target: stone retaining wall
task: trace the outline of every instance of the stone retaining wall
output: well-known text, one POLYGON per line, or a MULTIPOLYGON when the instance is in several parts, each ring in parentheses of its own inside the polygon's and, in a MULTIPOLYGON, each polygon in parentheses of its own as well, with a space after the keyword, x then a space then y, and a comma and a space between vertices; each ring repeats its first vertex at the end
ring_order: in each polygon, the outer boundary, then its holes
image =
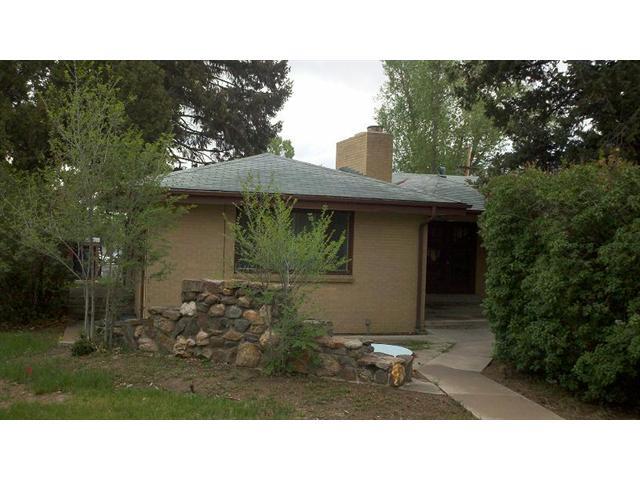
MULTIPOLYGON (((182 305, 173 307, 153 307, 148 309, 149 317, 143 324, 136 327, 133 336, 139 350, 171 354, 181 357, 196 357, 220 363, 234 364, 239 367, 258 368, 263 365, 265 351, 279 339, 272 327, 278 320, 271 306, 259 304, 251 294, 259 286, 214 280, 184 280, 182 286, 182 305)), ((344 379, 350 381, 362 381, 399 386, 411 379, 413 357, 409 356, 395 357, 373 352, 370 342, 333 336, 324 336, 317 339, 316 351, 319 362, 315 366, 305 359, 300 359, 292 366, 296 372, 344 379)))

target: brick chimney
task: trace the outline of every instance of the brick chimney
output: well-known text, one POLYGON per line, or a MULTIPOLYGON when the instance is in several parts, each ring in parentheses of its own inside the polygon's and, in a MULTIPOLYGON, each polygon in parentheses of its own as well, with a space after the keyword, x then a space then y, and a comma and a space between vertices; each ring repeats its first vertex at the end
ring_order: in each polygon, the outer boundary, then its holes
POLYGON ((336 144, 336 168, 356 171, 361 174, 391 183, 392 170, 393 138, 391 134, 384 132, 381 126, 369 126, 366 132, 361 132, 336 144))

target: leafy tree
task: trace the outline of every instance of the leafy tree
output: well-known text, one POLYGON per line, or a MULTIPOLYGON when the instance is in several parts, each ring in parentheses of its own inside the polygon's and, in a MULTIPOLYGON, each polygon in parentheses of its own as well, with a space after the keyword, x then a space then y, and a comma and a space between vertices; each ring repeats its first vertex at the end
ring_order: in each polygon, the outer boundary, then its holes
POLYGON ((293 213, 295 200, 277 193, 267 193, 249 181, 244 191, 242 203, 239 207, 239 218, 229 224, 241 264, 246 266, 245 271, 249 279, 260 280, 267 303, 272 303, 278 314, 273 326, 278 339, 270 348, 267 367, 273 373, 281 373, 291 370, 293 361, 305 357, 313 358, 314 339, 324 333, 322 328, 308 317, 309 306, 307 301, 309 289, 316 279, 328 272, 338 270, 347 260, 339 256, 339 250, 345 240, 343 235, 337 240, 333 240, 330 229, 331 215, 324 210, 315 215, 309 214, 307 227, 299 231, 295 231, 293 213), (279 286, 276 290, 267 290, 275 284, 279 286))
POLYGON ((97 320, 95 316, 95 290, 99 270, 108 265, 109 276, 100 281, 106 284, 108 291, 104 324, 105 340, 109 340, 111 322, 118 314, 118 301, 114 298, 120 287, 131 289, 139 270, 158 260, 161 246, 155 237, 181 213, 174 205, 175 199, 167 199, 165 189, 160 186, 161 174, 168 172, 168 137, 152 143, 145 142, 140 132, 129 127, 123 103, 117 99, 117 91, 113 83, 103 83, 99 75, 80 66, 68 73, 67 88, 50 87, 46 96, 51 135, 50 148, 52 163, 33 173, 15 170, 2 177, 3 188, 9 193, 0 200, 3 215, 10 219, 10 234, 30 250, 45 255, 65 268, 83 284, 85 304, 85 334, 89 340, 95 339, 97 320), (97 239, 105 247, 101 254, 84 246, 93 244, 97 239))
POLYGON ((499 61, 463 62, 465 82, 459 90, 467 105, 480 101, 485 105, 487 114, 499 128, 503 130, 511 142, 511 148, 495 156, 493 163, 497 173, 533 164, 545 169, 558 168, 563 162, 580 163, 611 156, 638 163, 640 158, 640 61, 575 61, 541 60, 537 61, 499 61), (506 88, 510 90, 510 95, 498 95, 506 88))
POLYGON ((267 151, 275 155, 282 156, 288 158, 293 158, 295 155, 295 151, 293 146, 290 140, 281 138, 280 136, 277 136, 272 139, 267 148, 267 151))
MULTIPOLYGON (((156 141, 164 134, 171 134, 173 139, 171 149, 173 159, 178 162, 211 163, 263 152, 271 140, 280 131, 281 123, 272 121, 291 93, 291 84, 288 78, 289 67, 285 61, 137 61, 73 62, 99 71, 104 83, 118 78, 118 98, 124 103, 127 124, 141 131, 143 139, 148 142, 156 141)), ((66 87, 68 80, 65 74, 72 62, 60 61, 2 61, 0 65, 0 160, 10 159, 17 168, 36 168, 51 160, 46 110, 41 94, 51 86, 66 87)))
POLYGON ((394 169, 401 171, 419 173, 437 173, 439 165, 445 166, 449 172, 460 171, 472 150, 472 167, 477 173, 483 169, 487 161, 503 147, 503 136, 486 116, 482 102, 476 102, 465 109, 455 90, 462 82, 457 61, 384 61, 384 70, 387 78, 380 95, 381 103, 377 111, 377 122, 394 135, 394 169))

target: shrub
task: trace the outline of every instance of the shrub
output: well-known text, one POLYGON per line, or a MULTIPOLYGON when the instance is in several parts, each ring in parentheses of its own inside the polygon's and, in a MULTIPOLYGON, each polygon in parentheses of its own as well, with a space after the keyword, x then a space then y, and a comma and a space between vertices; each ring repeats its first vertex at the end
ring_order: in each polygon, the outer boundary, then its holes
POLYGON ((73 356, 82 356, 90 354, 96 351, 96 347, 93 342, 88 339, 83 335, 72 345, 71 352, 73 356))
POLYGON ((640 377, 640 288, 637 280, 640 276, 640 167, 619 163, 599 163, 569 167, 553 174, 530 168, 521 173, 493 178, 485 187, 488 207, 480 220, 481 233, 487 253, 486 293, 485 309, 496 338, 496 356, 511 363, 520 370, 539 374, 591 400, 614 402, 637 401, 640 377))

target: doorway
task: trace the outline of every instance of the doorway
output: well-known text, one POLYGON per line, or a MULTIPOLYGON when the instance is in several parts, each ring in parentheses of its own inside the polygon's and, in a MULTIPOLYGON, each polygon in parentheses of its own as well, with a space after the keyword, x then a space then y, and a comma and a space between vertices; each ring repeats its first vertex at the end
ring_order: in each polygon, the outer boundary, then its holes
POLYGON ((475 294, 475 289, 476 258, 478 235, 476 222, 457 222, 435 221, 428 224, 427 265, 427 285, 426 289, 428 294, 475 294))

